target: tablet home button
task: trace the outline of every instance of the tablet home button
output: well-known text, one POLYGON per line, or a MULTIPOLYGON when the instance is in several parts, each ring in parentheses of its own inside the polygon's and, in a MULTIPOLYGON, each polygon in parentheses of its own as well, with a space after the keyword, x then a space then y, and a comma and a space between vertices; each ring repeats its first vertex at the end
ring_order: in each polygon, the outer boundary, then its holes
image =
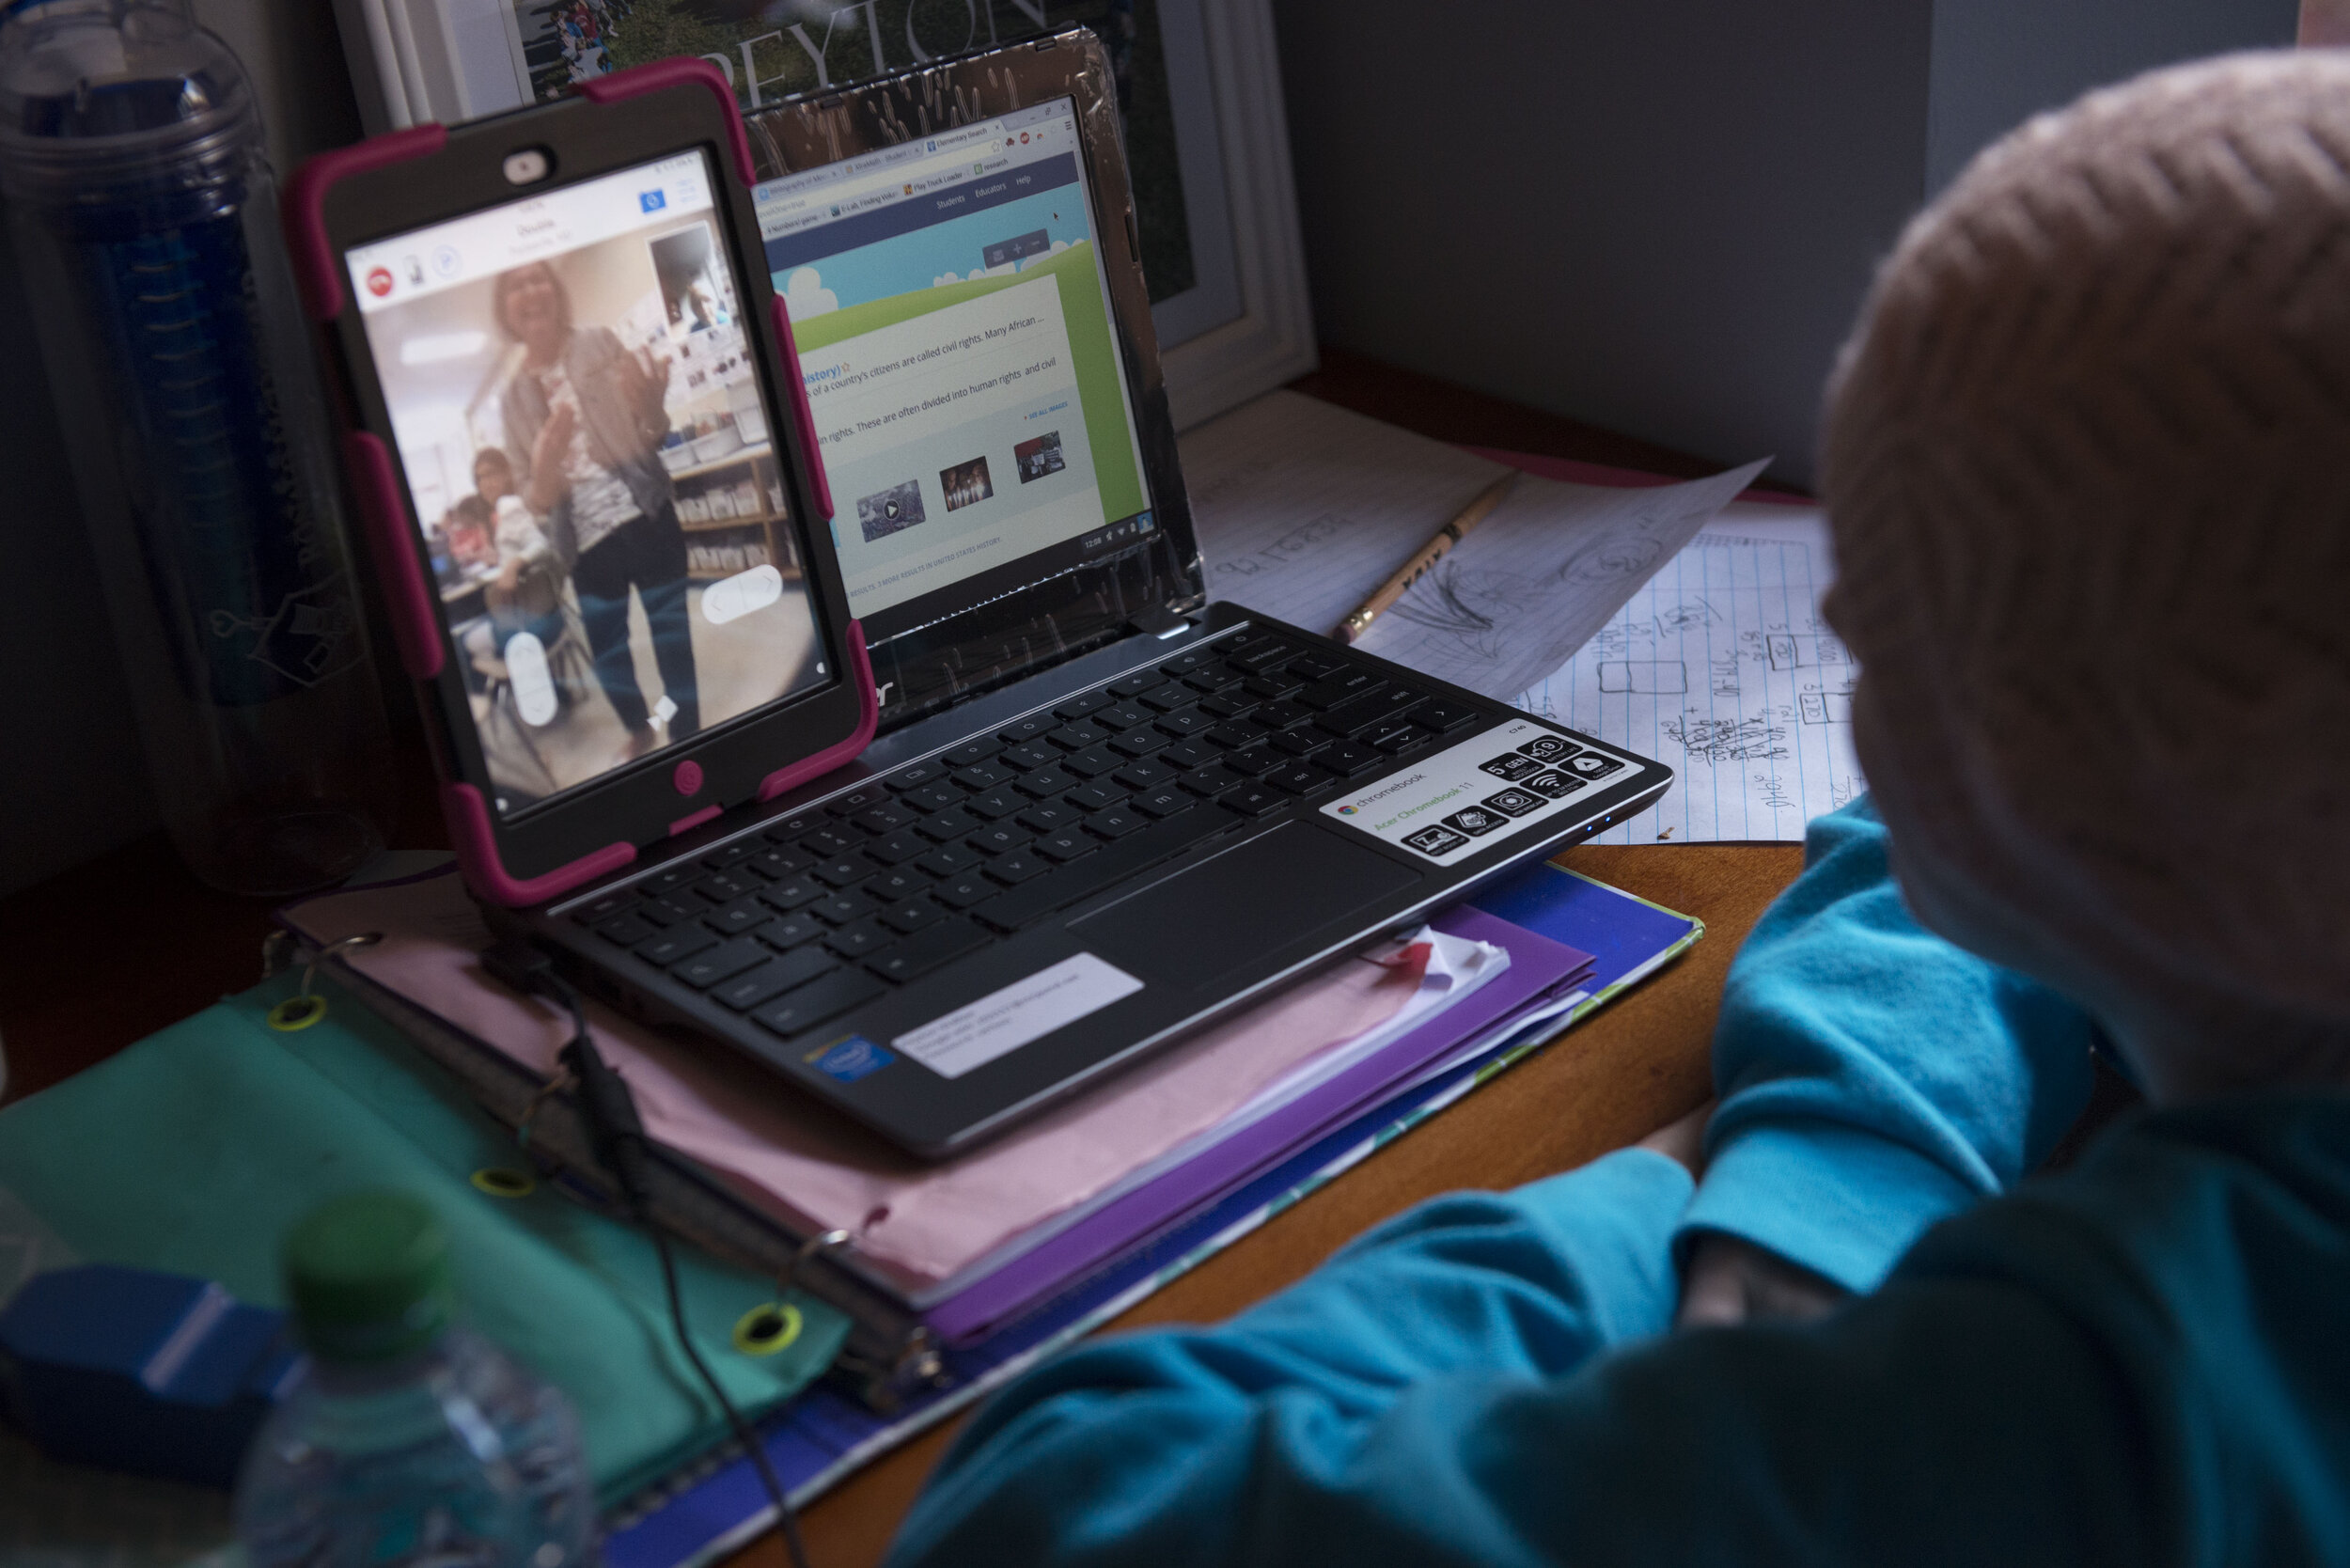
POLYGON ((673 784, 679 794, 689 797, 700 792, 704 781, 703 771, 697 762, 689 760, 680 762, 673 774, 673 784))

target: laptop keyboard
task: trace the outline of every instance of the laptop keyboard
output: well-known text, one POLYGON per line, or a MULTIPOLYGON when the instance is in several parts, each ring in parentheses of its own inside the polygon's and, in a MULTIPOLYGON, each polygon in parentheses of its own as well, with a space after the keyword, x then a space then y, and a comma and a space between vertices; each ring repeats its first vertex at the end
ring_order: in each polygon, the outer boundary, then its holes
POLYGON ((570 915, 600 937, 781 1036, 792 1036, 1242 823, 1376 772, 1479 720, 1480 711, 1438 698, 1327 647, 1264 633, 1214 642, 1076 697, 589 902, 570 915))

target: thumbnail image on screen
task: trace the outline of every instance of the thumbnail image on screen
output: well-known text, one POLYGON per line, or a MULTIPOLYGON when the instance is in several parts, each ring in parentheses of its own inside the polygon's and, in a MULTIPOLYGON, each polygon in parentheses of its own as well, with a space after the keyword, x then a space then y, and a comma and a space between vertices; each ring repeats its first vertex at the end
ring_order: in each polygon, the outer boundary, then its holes
POLYGON ((963 608, 956 587, 990 571, 1062 571, 1151 534, 1151 509, 1123 363, 1097 248, 1074 106, 1065 99, 763 184, 756 192, 769 269, 792 318, 802 371, 832 486, 848 512, 836 530, 852 610, 877 638, 963 608))
POLYGON ((658 161, 351 250, 346 257, 499 810, 509 815, 817 683, 824 677, 775 448, 735 278, 714 227, 707 158, 697 151, 658 161))

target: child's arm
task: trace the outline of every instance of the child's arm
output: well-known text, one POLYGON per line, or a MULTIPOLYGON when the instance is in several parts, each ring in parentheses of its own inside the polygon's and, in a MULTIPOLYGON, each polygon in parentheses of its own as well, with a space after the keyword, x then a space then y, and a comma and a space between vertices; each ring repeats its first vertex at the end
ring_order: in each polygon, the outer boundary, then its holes
POLYGON ((1841 1293, 1871 1291, 1927 1226, 2010 1185, 2037 1166, 2086 1105, 2092 1080, 2089 1018, 2052 992, 1920 930, 1903 903, 1888 860, 1888 835, 1867 797, 1811 824, 1805 872, 1762 917, 1730 971, 1715 1041, 1715 1078, 1722 1102, 1708 1128, 1706 1172, 1676 1241, 1689 1274, 1688 1314, 1699 1322, 1738 1321, 1747 1306, 1820 1309, 1841 1293))

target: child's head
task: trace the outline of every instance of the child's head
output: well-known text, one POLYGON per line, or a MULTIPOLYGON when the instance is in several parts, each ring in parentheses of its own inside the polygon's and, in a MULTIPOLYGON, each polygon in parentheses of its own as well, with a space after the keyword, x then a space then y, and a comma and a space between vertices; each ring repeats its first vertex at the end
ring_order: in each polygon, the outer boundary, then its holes
POLYGON ((1987 152, 1910 227, 1877 282, 1830 390, 1822 476, 1842 572, 1828 611, 1865 669, 1854 708, 1861 760, 1890 826, 1904 892, 1930 927, 2072 994, 2107 1020, 2161 1096, 2242 1084, 2350 1076, 2350 54, 2246 56, 2158 73, 2035 121, 1987 152))

